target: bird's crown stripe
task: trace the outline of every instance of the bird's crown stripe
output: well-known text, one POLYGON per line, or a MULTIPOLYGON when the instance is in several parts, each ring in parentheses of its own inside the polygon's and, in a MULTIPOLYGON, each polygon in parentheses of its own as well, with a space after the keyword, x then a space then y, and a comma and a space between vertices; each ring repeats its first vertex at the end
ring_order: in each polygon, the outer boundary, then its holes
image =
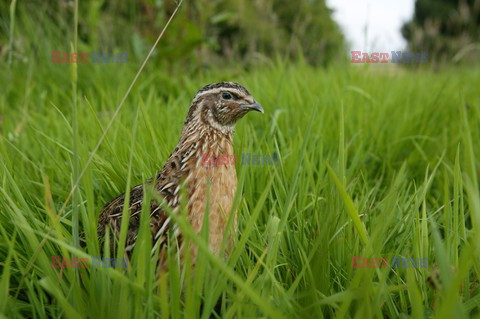
POLYGON ((211 94, 218 93, 224 91, 228 91, 237 95, 238 96, 243 96, 247 95, 241 90, 235 88, 229 87, 221 87, 217 88, 214 88, 203 91, 200 91, 195 97, 195 99, 207 94, 211 94))

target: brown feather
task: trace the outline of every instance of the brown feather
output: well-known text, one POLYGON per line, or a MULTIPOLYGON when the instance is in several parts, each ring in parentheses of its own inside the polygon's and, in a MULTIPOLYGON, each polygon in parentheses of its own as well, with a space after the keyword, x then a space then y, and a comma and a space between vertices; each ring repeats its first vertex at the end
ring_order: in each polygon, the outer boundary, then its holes
MULTIPOLYGON (((196 95, 189 110, 179 142, 160 172, 146 182, 145 186, 154 184, 155 189, 175 213, 179 206, 179 190, 183 181, 186 182, 188 218, 195 232, 199 233, 202 228, 207 201, 207 191, 209 186, 209 245, 212 252, 219 253, 237 186, 236 170, 232 162, 219 165, 202 165, 203 154, 221 157, 222 155, 233 156, 233 127, 236 121, 250 110, 243 106, 256 103, 244 86, 231 82, 222 82, 204 87, 196 95), (223 99, 225 90, 229 92, 233 99, 223 99)), ((123 194, 114 199, 103 208, 100 214, 97 231, 98 235, 101 239, 105 236, 105 227, 111 227, 110 247, 113 252, 115 239, 119 235, 125 195, 123 194)), ((126 246, 127 254, 134 247, 140 224, 140 216, 144 194, 144 184, 134 187, 130 192, 130 218, 126 246)), ((167 230, 175 226, 156 201, 152 200, 150 204, 151 218, 150 222, 152 239, 155 244, 160 240, 161 249, 166 242, 167 230)), ((234 226, 236 230, 237 219, 234 215, 234 226)), ((178 238, 181 242, 181 233, 178 238)))

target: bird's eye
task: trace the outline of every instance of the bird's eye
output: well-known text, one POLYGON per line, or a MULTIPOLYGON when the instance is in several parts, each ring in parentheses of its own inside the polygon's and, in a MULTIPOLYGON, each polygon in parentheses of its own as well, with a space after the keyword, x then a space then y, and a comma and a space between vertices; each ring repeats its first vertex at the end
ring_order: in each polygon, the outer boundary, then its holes
POLYGON ((233 97, 231 93, 227 92, 223 92, 222 94, 222 98, 226 100, 231 100, 233 97))

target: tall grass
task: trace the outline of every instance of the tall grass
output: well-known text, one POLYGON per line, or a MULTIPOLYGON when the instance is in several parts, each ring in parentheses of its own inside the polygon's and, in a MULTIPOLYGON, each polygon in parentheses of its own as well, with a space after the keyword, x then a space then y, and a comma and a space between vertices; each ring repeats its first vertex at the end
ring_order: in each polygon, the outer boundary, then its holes
MULTIPOLYGON (((50 71, 69 66, 34 63, 19 67, 2 97, 1 160, 0 209, 1 311, 8 317, 36 316, 99 317, 140 316, 207 317, 214 313, 228 317, 276 316, 339 317, 411 316, 467 317, 479 314, 478 273, 479 256, 478 205, 479 101, 475 86, 479 79, 476 70, 388 74, 366 69, 334 68, 324 70, 280 63, 244 74, 228 70, 204 72, 193 78, 179 76, 175 81, 181 93, 170 94, 154 83, 161 70, 147 69, 138 87, 133 90, 86 172, 78 190, 81 228, 86 234, 86 249, 72 247, 72 204, 57 216, 70 190, 74 157, 67 83, 51 83, 50 71), (266 109, 266 115, 250 114, 236 128, 235 153, 279 154, 280 164, 268 166, 239 165, 239 232, 231 255, 225 261, 207 251, 204 238, 194 236, 181 216, 177 222, 200 248, 199 266, 194 272, 172 266, 168 274, 157 273, 146 243, 125 269, 79 269, 78 279, 72 269, 52 269, 51 256, 84 257, 100 254, 95 231, 99 208, 115 195, 155 174, 176 144, 192 96, 203 84, 226 79, 243 82, 266 109), (408 269, 352 269, 351 256, 428 258, 428 268, 408 269), (24 81, 29 68, 34 69, 31 81, 24 81)), ((78 113, 79 154, 90 154, 134 72, 134 67, 86 64, 79 69, 78 113), (100 75, 93 86, 84 86, 85 74, 100 75)), ((86 163, 86 156, 79 156, 80 166, 86 163)))
MULTIPOLYGON (((153 64, 147 64, 129 96, 122 101, 140 65, 133 60, 126 64, 78 64, 73 100, 69 65, 50 63, 49 50, 68 51, 69 47, 57 47, 49 40, 25 62, 16 61, 9 76, 1 75, 0 121, 0 313, 7 317, 108 317, 240 317, 368 317, 479 317, 480 213, 479 180, 480 124, 479 74, 478 69, 410 72, 394 69, 390 72, 364 67, 337 66, 321 69, 280 61, 247 72, 233 68, 216 68, 194 74, 167 75, 153 64), (100 208, 113 197, 157 173, 176 144, 193 94, 204 84, 232 79, 245 85, 266 110, 265 115, 250 114, 240 121, 235 134, 235 153, 279 154, 279 165, 238 165, 239 189, 235 203, 239 217, 239 231, 228 259, 208 252, 206 232, 196 236, 182 214, 172 216, 188 240, 199 247, 196 270, 178 267, 173 241, 168 250, 169 273, 156 271, 157 248, 149 242, 147 210, 143 213, 138 243, 127 269, 102 268, 52 269, 52 256, 87 258, 101 254, 95 228, 100 208), (428 268, 377 268, 352 268, 352 256, 371 258, 428 258, 428 268), (77 192, 78 200, 67 202, 74 178, 86 167, 77 192), (85 234, 86 248, 74 246, 77 210, 79 230, 85 234), (107 127, 108 133, 87 167, 87 162, 107 127), (118 103, 125 103, 114 122, 109 124, 118 103)), ((106 246, 104 250, 106 256, 118 256, 106 246)))

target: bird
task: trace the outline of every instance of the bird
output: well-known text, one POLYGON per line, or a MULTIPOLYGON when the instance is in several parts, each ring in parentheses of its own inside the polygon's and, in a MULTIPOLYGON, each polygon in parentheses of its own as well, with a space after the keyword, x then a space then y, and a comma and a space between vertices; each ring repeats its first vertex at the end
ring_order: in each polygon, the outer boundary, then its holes
MULTIPOLYGON (((258 103, 244 86, 235 82, 220 82, 207 85, 200 89, 194 97, 185 120, 178 143, 161 170, 145 182, 130 189, 129 206, 130 216, 125 247, 125 253, 130 256, 135 245, 140 225, 140 218, 144 197, 145 187, 152 187, 172 210, 173 214, 178 213, 181 204, 180 189, 184 186, 188 222, 197 234, 201 233, 208 200, 208 245, 211 252, 219 254, 230 215, 237 186, 233 140, 235 125, 237 121, 251 111, 264 112, 262 106, 258 103)), ((155 199, 149 202, 150 214, 150 231, 153 245, 160 245, 160 256, 165 256, 163 252, 166 245, 170 230, 179 243, 183 242, 181 232, 171 217, 155 199)), ((105 236, 106 228, 110 227, 110 246, 113 251, 115 241, 113 237, 119 238, 123 208, 125 201, 124 193, 105 205, 100 212, 97 229, 97 235, 101 241, 105 236)), ((234 212, 233 221, 234 234, 237 229, 237 216, 234 212)), ((192 259, 195 264, 196 249, 192 249, 192 259)))

